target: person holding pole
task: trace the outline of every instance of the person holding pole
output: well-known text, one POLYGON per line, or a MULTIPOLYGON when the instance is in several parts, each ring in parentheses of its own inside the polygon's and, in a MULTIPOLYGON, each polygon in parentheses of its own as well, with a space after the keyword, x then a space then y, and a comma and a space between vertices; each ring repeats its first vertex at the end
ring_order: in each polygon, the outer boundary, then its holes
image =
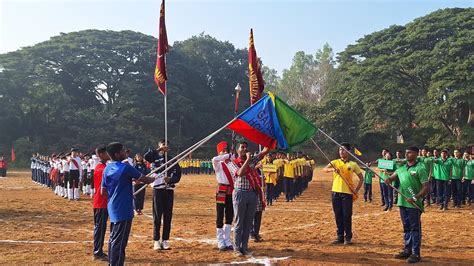
POLYGON ((416 263, 421 261, 420 251, 421 247, 421 215, 423 208, 423 204, 422 200, 430 190, 428 172, 425 166, 421 163, 417 162, 417 156, 420 149, 415 146, 411 146, 406 149, 406 156, 407 164, 399 168, 388 178, 384 181, 388 186, 391 182, 399 180, 400 186, 399 190, 403 196, 398 198, 397 204, 400 209, 400 215, 403 226, 404 234, 404 249, 394 257, 398 259, 407 259, 407 263, 416 263), (418 209, 415 205, 419 207, 418 209))
MULTIPOLYGON (((169 239, 170 235, 172 218, 172 214, 174 199, 174 191, 176 184, 181 180, 181 168, 176 162, 174 166, 165 173, 159 175, 153 183, 153 215, 154 227, 153 234, 154 244, 153 249, 157 250, 161 249, 166 250, 170 249, 169 239), (160 232, 162 221, 163 218, 163 229, 162 240, 160 243, 160 232)), ((155 168, 159 167, 164 164, 168 164, 167 157, 169 141, 163 139, 158 144, 158 149, 152 151, 148 151, 144 156, 145 160, 153 164, 155 168)))
POLYGON ((232 200, 233 184, 233 177, 232 173, 236 171, 232 169, 233 164, 231 162, 231 155, 229 152, 227 142, 223 141, 218 143, 216 148, 218 155, 212 158, 212 164, 215 171, 217 183, 218 183, 216 195, 216 231, 217 243, 219 251, 233 250, 232 243, 230 237, 231 230, 234 213, 232 200), (224 216, 225 218, 225 225, 224 222, 224 216))
MULTIPOLYGON (((248 145, 247 141, 239 143, 237 152, 239 157, 233 161, 237 168, 234 178, 234 189, 233 194, 234 216, 235 225, 234 236, 234 251, 238 256, 249 255, 248 244, 252 224, 257 206, 257 202, 258 198, 257 193, 262 193, 261 187, 259 187, 258 179, 260 178, 255 169, 255 165, 259 161, 269 152, 269 148, 265 147, 257 156, 253 157, 247 149, 248 145)), ((263 199, 262 194, 260 198, 263 199)))
POLYGON ((349 151, 352 146, 348 143, 342 143, 339 149, 339 159, 333 160, 323 169, 326 172, 333 172, 332 199, 332 204, 337 227, 337 239, 331 243, 336 244, 352 245, 352 219, 353 199, 357 194, 363 183, 363 177, 362 172, 357 163, 349 160, 349 151), (358 183, 355 189, 353 187, 353 174, 356 174, 359 178, 358 183))

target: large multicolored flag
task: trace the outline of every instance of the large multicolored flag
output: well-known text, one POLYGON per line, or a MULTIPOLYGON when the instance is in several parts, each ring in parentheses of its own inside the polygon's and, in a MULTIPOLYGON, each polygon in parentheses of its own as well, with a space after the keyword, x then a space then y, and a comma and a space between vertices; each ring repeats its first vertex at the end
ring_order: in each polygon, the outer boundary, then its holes
POLYGON ((264 88, 264 82, 259 61, 256 52, 253 36, 253 31, 251 28, 250 34, 248 54, 249 66, 248 64, 250 95, 250 101, 251 105, 257 102, 262 96, 264 88))
POLYGON ((166 68, 166 61, 165 56, 169 49, 168 41, 165 23, 165 0, 162 0, 160 9, 159 32, 157 48, 157 58, 154 76, 155 83, 156 83, 160 92, 164 95, 166 94, 166 83, 167 79, 166 68))
POLYGON ((229 125, 228 128, 250 140, 260 145, 274 149, 287 150, 294 146, 302 143, 312 137, 316 132, 317 128, 291 107, 269 91, 268 94, 263 97, 253 105, 236 117, 236 120, 229 125))

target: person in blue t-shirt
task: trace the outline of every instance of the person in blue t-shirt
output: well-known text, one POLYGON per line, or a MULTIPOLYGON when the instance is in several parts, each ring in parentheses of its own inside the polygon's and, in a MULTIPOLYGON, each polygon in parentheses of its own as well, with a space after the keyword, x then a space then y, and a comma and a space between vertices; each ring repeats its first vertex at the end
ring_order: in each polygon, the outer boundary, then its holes
POLYGON ((145 176, 129 164, 122 163, 123 160, 127 158, 123 145, 117 142, 114 142, 107 145, 106 150, 112 161, 104 170, 101 187, 101 195, 107 195, 108 199, 107 207, 109 218, 111 222, 110 228, 109 251, 109 265, 123 265, 125 258, 125 249, 127 245, 134 214, 133 203, 133 199, 132 180, 148 184, 153 182, 154 178, 145 176))

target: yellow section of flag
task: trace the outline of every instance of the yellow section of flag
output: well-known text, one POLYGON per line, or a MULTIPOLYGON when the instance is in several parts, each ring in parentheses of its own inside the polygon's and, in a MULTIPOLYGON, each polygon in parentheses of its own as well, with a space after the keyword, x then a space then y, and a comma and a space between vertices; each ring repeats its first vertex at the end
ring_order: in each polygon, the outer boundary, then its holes
POLYGON ((356 148, 354 148, 354 153, 358 156, 362 156, 362 153, 356 148))

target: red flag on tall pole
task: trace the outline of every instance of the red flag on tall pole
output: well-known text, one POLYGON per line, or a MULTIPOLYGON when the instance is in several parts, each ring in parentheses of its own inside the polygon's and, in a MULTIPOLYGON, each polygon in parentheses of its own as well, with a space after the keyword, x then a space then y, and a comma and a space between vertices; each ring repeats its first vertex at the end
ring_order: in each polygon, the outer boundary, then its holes
POLYGON ((253 30, 251 28, 250 34, 249 45, 248 56, 249 64, 248 69, 249 73, 250 101, 252 105, 260 99, 262 95, 264 88, 264 82, 259 61, 257 56, 256 51, 254 44, 253 34, 253 30))
POLYGON ((11 154, 11 162, 15 162, 16 158, 16 154, 15 153, 14 148, 12 145, 11 154))
POLYGON ((160 11, 159 28, 159 32, 157 48, 157 58, 154 76, 155 83, 156 83, 160 92, 164 95, 166 94, 166 83, 167 79, 166 68, 166 61, 165 56, 169 49, 166 29, 165 22, 165 0, 163 0, 161 4, 160 11))

